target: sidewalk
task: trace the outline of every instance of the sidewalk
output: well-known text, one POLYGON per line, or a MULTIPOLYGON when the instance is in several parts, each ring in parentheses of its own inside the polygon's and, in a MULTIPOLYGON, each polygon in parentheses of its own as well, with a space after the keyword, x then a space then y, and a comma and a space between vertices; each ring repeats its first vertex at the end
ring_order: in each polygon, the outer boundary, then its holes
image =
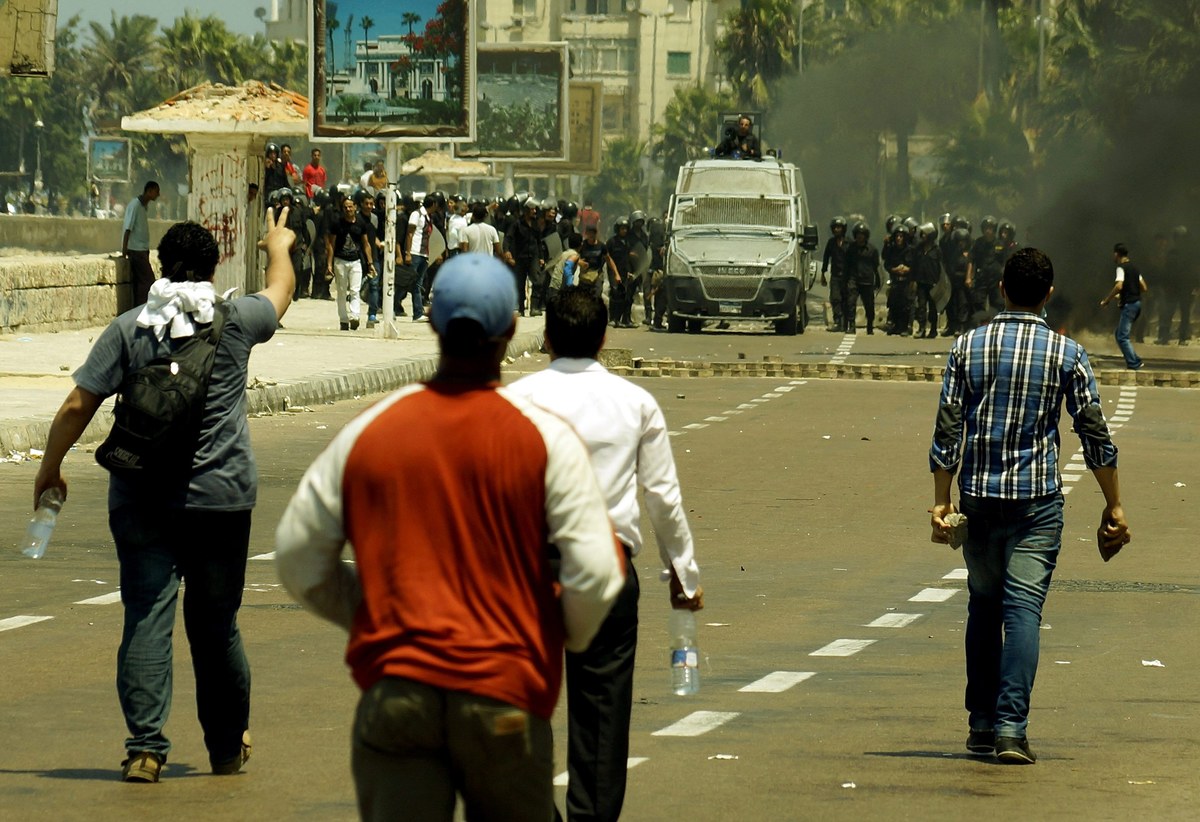
MULTIPOLYGON (((308 299, 292 304, 273 340, 254 348, 248 367, 248 410, 250 414, 274 412, 382 393, 432 375, 437 363, 437 341, 431 326, 405 317, 397 318, 398 339, 383 339, 381 329, 340 332, 335 302, 308 299)), ((82 364, 103 327, 50 333, 0 335, 0 460, 11 453, 43 448, 52 418, 74 384, 70 375, 82 364)), ((510 346, 509 357, 540 350, 542 341, 543 318, 519 318, 517 334, 510 346)), ((111 427, 111 398, 81 438, 80 443, 101 441, 111 427)))

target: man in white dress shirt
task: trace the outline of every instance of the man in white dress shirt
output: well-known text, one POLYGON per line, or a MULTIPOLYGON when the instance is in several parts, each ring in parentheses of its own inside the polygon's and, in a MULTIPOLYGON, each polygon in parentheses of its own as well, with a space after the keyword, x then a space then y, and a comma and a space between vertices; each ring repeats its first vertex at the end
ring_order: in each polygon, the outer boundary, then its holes
POLYGON ((552 360, 550 368, 516 381, 509 389, 569 422, 587 446, 618 539, 626 547, 626 585, 587 651, 566 654, 568 709, 568 772, 567 815, 570 820, 618 820, 625 795, 633 673, 637 634, 638 577, 631 562, 642 546, 638 492, 640 486, 657 537, 661 561, 670 574, 670 603, 675 608, 697 610, 703 607, 702 590, 665 421, 659 405, 647 391, 609 372, 596 360, 604 341, 608 319, 606 305, 591 286, 564 288, 547 307, 544 342, 552 360))

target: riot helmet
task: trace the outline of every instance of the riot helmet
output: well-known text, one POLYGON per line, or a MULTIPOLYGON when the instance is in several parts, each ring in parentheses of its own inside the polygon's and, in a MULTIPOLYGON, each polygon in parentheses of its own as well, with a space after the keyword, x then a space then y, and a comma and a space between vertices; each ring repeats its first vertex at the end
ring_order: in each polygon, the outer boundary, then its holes
POLYGON ((269 142, 265 145, 264 154, 268 156, 273 153, 278 157, 280 153, 280 148, 278 144, 274 142, 269 142))
POLYGON ((855 223, 852 229, 852 236, 856 239, 861 236, 865 239, 869 239, 870 235, 870 230, 865 222, 860 221, 855 223))
POLYGON ((885 225, 886 230, 890 235, 894 228, 902 219, 900 215, 896 214, 891 214, 886 218, 885 225))
POLYGON ((1001 222, 998 227, 997 232, 999 237, 1011 241, 1015 241, 1016 237, 1016 229, 1014 224, 1007 220, 1001 222))
POLYGON ((646 216, 645 212, 641 210, 635 210, 630 216, 630 221, 633 225, 639 222, 645 222, 646 216))
POLYGON ((993 216, 987 215, 982 218, 980 222, 980 227, 981 233, 986 233, 989 231, 995 231, 997 227, 997 221, 993 216))
POLYGON ((953 221, 953 217, 949 212, 945 212, 940 216, 939 220, 939 224, 943 226, 951 226, 953 221))
POLYGON ((936 240, 938 230, 934 223, 930 222, 922 223, 918 228, 918 237, 922 244, 936 240))
POLYGON ((847 228, 847 222, 845 218, 841 216, 835 216, 830 223, 830 230, 835 233, 840 229, 844 233, 847 228))
POLYGON ((615 221, 613 226, 615 231, 623 227, 628 228, 630 227, 630 221, 628 217, 622 216, 615 221))
POLYGON ((966 228, 959 227, 952 230, 950 237, 952 242, 958 245, 965 247, 970 241, 971 236, 970 231, 966 228))

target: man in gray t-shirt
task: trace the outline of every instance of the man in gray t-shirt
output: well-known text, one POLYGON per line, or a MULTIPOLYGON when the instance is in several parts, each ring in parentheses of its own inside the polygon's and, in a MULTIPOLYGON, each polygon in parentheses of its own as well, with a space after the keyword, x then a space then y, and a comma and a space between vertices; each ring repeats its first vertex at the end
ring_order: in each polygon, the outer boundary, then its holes
MULTIPOLYGON (((172 692, 172 636, 180 581, 186 581, 184 619, 195 671, 197 708, 214 774, 237 773, 250 755, 249 708, 250 673, 237 624, 257 482, 244 401, 251 347, 270 339, 291 301, 295 280, 289 253, 294 238, 284 209, 278 219, 268 210, 266 287, 259 293, 230 301, 215 359, 191 470, 173 479, 141 482, 110 478, 109 521, 119 559, 124 628, 118 655, 117 690, 129 733, 121 778, 129 782, 157 782, 171 745, 163 732, 172 692)), ((104 399, 117 392, 128 375, 182 345, 200 324, 210 321, 217 301, 211 283, 219 257, 217 242, 206 228, 191 222, 174 225, 157 248, 166 281, 155 284, 148 303, 118 316, 100 336, 84 365, 74 375, 76 384, 53 421, 34 489, 35 506, 43 491, 57 486, 65 496, 67 487, 60 470, 64 456, 86 428, 104 399)))

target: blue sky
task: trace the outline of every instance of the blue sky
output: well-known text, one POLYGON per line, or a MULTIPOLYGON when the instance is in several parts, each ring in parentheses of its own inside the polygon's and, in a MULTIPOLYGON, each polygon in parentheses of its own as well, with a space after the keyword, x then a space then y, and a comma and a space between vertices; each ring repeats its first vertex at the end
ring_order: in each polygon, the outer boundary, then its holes
POLYGON ((74 15, 81 15, 84 24, 82 30, 87 31, 87 22, 93 20, 106 24, 110 22, 113 10, 118 17, 142 14, 156 18, 161 25, 168 25, 190 8, 197 16, 214 15, 224 20, 228 28, 235 33, 250 35, 265 32, 264 24, 254 16, 254 9, 260 6, 269 7, 270 0, 196 0, 59 0, 59 22, 63 23, 74 15))
POLYGON ((414 33, 422 34, 426 22, 435 15, 439 3, 434 0, 402 0, 398 3, 393 0, 335 0, 337 7, 337 15, 344 25, 349 16, 353 14, 356 36, 361 38, 362 30, 359 22, 365 14, 375 20, 375 25, 371 30, 372 37, 382 34, 406 34, 409 28, 401 22, 403 14, 410 11, 420 15, 421 21, 414 26, 414 33))

